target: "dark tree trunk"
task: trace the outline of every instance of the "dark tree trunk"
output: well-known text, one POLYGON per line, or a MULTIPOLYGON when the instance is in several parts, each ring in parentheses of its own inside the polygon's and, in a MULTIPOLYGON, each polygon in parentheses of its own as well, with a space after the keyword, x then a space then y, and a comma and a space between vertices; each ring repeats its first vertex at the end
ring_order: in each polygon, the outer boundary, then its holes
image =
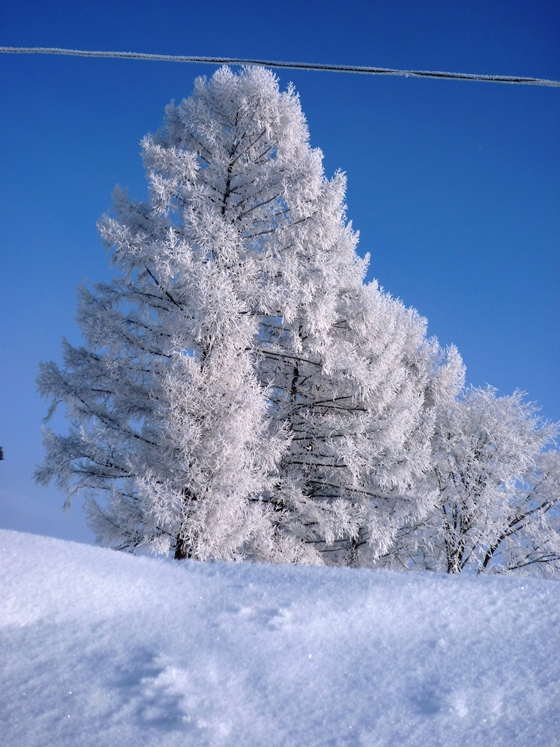
POLYGON ((179 560, 183 560, 191 557, 191 553, 184 539, 179 536, 177 538, 175 551, 174 555, 174 559, 179 560))

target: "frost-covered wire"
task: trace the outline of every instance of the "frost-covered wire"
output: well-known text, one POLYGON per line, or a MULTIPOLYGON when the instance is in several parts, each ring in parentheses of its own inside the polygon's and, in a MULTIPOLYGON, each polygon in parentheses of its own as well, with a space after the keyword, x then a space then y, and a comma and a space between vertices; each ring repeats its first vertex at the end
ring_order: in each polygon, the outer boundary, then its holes
POLYGON ((279 61, 225 57, 215 57, 180 55, 167 55, 131 52, 75 50, 71 49, 43 47, 0 47, 0 53, 25 54, 48 54, 87 57, 130 59, 171 62, 209 64, 259 65, 274 68, 281 68, 375 75, 389 75, 396 76, 498 83, 560 87, 560 81, 520 76, 490 75, 450 72, 415 70, 401 70, 379 67, 279 61))

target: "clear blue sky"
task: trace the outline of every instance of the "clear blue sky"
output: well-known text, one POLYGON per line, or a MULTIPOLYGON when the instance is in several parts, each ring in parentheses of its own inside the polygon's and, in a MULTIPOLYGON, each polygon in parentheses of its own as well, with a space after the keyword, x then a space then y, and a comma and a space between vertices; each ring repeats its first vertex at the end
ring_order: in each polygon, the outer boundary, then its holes
MULTIPOLYGON (((348 216, 361 234, 360 251, 372 253, 370 274, 393 294, 428 318, 429 332, 445 344, 456 343, 466 363, 469 383, 491 383, 503 395, 522 388, 550 420, 560 420, 560 89, 290 71, 279 71, 282 86, 294 81, 308 119, 312 144, 323 149, 327 174, 341 168, 348 176, 348 216)), ((159 128, 166 103, 189 95, 196 75, 212 75, 213 66, 35 56, 0 55, 1 116, 0 121, 0 267, 2 279, 0 341, 0 442, 6 453, 0 465, 0 526, 91 542, 79 505, 63 516, 61 493, 35 486, 30 475, 42 456, 40 426, 47 407, 35 392, 38 361, 61 359, 61 336, 80 343, 75 317, 77 283, 109 278, 108 260, 96 234, 96 221, 110 205, 111 190, 119 182, 140 198, 146 194, 138 144, 143 135, 159 128)), ((420 2, 414 0, 258 2, 134 0, 114 3, 22 0, 4 5, 0 18, 0 45, 60 47, 260 58, 543 77, 560 80, 560 5, 542 0, 487 0, 420 2)))

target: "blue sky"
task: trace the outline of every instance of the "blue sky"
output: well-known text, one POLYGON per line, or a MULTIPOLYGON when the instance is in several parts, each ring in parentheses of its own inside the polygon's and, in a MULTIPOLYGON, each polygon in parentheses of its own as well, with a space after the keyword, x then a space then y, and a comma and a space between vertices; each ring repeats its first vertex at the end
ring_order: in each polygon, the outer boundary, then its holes
MULTIPOLYGON (((428 319, 428 331, 444 344, 456 343, 465 361, 469 384, 492 384, 504 395, 519 387, 541 406, 544 417, 560 421, 560 290, 560 93, 558 89, 279 70, 281 85, 294 81, 308 120, 312 145, 322 148, 327 175, 341 168, 348 176, 348 216, 361 234, 360 251, 372 253, 370 276, 428 319)), ((0 267, 3 284, 0 300, 0 441, 6 457, 0 464, 0 526, 91 542, 79 505, 63 516, 63 496, 53 487, 46 490, 32 484, 33 467, 42 459, 40 426, 47 407, 35 391, 38 361, 60 360, 62 336, 77 344, 81 340, 75 321, 77 283, 110 278, 108 259, 96 235, 96 221, 109 206, 112 188, 119 182, 140 198, 146 194, 138 143, 144 134, 159 128, 166 103, 189 96, 195 76, 213 74, 214 66, 61 57, 0 55, 1 116, 0 121, 0 267)), ((0 44, 244 57, 560 78, 560 6, 545 1, 416 2, 412 0, 344 3, 324 1, 270 3, 215 0, 171 2, 146 0, 105 4, 23 1, 4 5, 0 19, 0 44)))

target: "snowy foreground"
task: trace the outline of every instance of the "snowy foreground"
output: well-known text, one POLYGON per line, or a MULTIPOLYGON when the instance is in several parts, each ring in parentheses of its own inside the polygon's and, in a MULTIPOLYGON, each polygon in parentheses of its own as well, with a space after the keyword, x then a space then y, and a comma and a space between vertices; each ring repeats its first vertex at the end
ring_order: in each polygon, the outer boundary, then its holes
POLYGON ((560 583, 513 578, 450 577, 336 569, 168 561, 124 555, 88 546, 9 531, 0 531, 0 740, 3 747, 172 746, 298 747, 474 745, 547 747, 560 744, 560 583))

